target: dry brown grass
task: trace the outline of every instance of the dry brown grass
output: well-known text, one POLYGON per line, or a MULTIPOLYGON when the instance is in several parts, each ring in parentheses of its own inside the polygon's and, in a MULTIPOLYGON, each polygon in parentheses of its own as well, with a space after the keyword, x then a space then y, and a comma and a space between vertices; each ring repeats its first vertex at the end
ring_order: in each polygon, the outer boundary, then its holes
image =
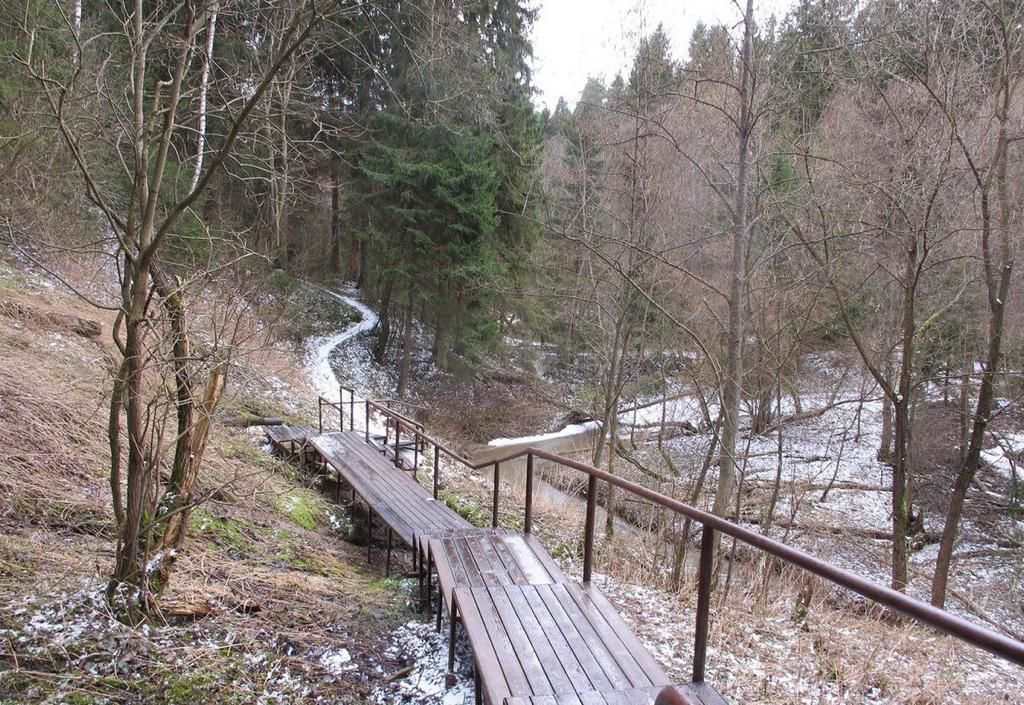
MULTIPOLYGON (((105 422, 111 358, 108 338, 87 339, 44 321, 0 317, 0 542, 0 702, 252 702, 262 693, 300 704, 322 697, 338 702, 361 702, 388 663, 380 652, 387 644, 381 634, 409 616, 404 591, 366 566, 363 550, 346 542, 327 520, 328 503, 292 467, 265 454, 257 433, 218 427, 210 441, 199 492, 211 498, 192 516, 190 536, 162 602, 166 623, 135 627, 118 623, 106 611, 101 594, 113 559, 113 519, 109 496, 105 422), (352 661, 333 672, 328 657, 347 651, 352 661)), ((288 409, 286 402, 307 392, 288 387, 301 376, 287 350, 255 337, 236 378, 229 404, 288 409)), ((33 311, 90 317, 104 323, 109 337, 109 322, 78 301, 46 293, 4 290, 4 297, 31 302, 33 311)))

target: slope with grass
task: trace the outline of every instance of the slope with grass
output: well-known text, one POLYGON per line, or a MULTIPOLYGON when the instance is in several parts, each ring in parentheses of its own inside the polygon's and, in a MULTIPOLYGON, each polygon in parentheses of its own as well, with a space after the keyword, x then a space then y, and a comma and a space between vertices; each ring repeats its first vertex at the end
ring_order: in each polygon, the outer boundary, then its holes
MULTIPOLYGON (((133 626, 116 621, 106 609, 102 591, 113 560, 114 527, 107 481, 106 410, 111 355, 110 318, 25 276, 11 274, 2 281, 0 320, 0 568, 0 702, 137 703, 265 703, 364 702, 377 682, 405 665, 401 654, 387 654, 386 634, 410 617, 408 588, 366 565, 364 551, 349 541, 346 515, 330 505, 297 469, 268 455, 258 432, 216 424, 198 490, 209 499, 192 514, 188 540, 162 604, 161 623, 133 626), (102 334, 89 338, 67 324, 76 318, 95 322, 102 334)), ((245 359, 235 372, 221 414, 231 416, 239 411, 307 420, 314 407, 294 345, 274 344, 245 359)))

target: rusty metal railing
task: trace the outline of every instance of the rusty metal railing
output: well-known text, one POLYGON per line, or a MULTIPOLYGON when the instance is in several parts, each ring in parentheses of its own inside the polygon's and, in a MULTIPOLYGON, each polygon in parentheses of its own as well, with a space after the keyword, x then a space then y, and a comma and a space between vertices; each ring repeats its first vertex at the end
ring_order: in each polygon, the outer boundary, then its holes
POLYGON ((317 401, 318 405, 318 429, 321 434, 324 430, 324 407, 335 408, 339 414, 339 430, 344 430, 344 413, 341 401, 337 402, 333 402, 322 396, 318 395, 317 401))
MULTIPOLYGON (((477 464, 426 433, 422 425, 378 402, 366 398, 366 438, 369 442, 369 425, 371 410, 393 420, 396 430, 396 460, 398 456, 398 435, 404 427, 414 435, 418 443, 433 447, 433 493, 438 498, 441 453, 474 471, 493 466, 492 527, 498 526, 500 475, 501 464, 526 457, 526 476, 524 517, 524 534, 532 530, 534 475, 534 459, 542 459, 588 476, 584 525, 583 581, 590 582, 592 574, 598 482, 602 481, 698 523, 703 527, 698 572, 698 593, 692 678, 697 684, 704 681, 709 628, 716 532, 732 537, 746 544, 887 607, 896 610, 936 629, 1024 667, 1024 643, 983 627, 912 597, 840 568, 812 555, 735 523, 588 464, 534 447, 517 450, 497 459, 477 464)), ((354 392, 350 391, 351 409, 355 406, 354 392)))

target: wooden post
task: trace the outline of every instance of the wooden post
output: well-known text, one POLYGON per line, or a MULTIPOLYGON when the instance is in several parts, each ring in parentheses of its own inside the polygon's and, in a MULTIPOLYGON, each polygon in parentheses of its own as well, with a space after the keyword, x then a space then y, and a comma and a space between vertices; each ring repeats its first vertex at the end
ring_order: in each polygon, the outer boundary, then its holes
POLYGON ((433 473, 433 496, 435 500, 439 498, 439 456, 440 448, 435 443, 434 448, 433 473))
POLYGON ((527 453, 525 499, 524 533, 527 534, 531 533, 532 519, 533 480, 534 465, 532 453, 527 453))
POLYGON ((370 437, 369 429, 370 417, 370 403, 368 398, 365 402, 365 442, 369 443, 370 437))
POLYGON ((707 644, 709 629, 709 616, 712 580, 714 567, 714 530, 705 525, 702 532, 701 549, 698 578, 697 612, 696 616, 693 670, 692 681, 699 684, 704 681, 707 644))
POLYGON ((445 677, 446 687, 451 687, 455 685, 457 678, 454 672, 456 628, 458 615, 458 608, 454 590, 453 588, 450 604, 450 614, 448 654, 448 671, 445 677))
POLYGON ((322 398, 318 397, 318 431, 321 435, 323 432, 323 425, 322 398))
POLYGON ((397 468, 401 468, 400 457, 400 438, 401 422, 396 419, 395 422, 395 456, 394 463, 397 468))
POLYGON ((372 530, 373 510, 367 503, 367 521, 366 525, 367 539, 367 557, 368 563, 371 562, 372 556, 372 530))
POLYGON ((493 469, 493 483, 492 516, 492 528, 498 528, 499 497, 500 473, 500 467, 499 463, 495 463, 493 469))
POLYGON ((387 536, 387 547, 386 560, 385 575, 390 577, 391 561, 393 542, 393 533, 391 528, 389 526, 387 536))
POLYGON ((591 582, 592 568, 597 492, 597 476, 591 475, 588 482, 587 501, 584 534, 583 582, 587 583, 591 582))
POLYGON ((413 428, 414 438, 414 453, 413 476, 416 480, 417 475, 419 456, 419 449, 421 441, 421 431, 415 427, 413 428))
POLYGON ((354 409, 355 403, 354 394, 354 390, 349 389, 350 401, 350 431, 354 431, 354 409))

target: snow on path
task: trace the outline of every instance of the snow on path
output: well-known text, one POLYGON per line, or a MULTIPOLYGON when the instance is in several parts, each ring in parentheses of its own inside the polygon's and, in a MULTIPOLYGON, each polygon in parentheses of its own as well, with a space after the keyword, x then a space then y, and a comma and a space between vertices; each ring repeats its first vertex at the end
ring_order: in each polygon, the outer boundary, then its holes
POLYGON ((327 289, 322 290, 328 294, 359 312, 361 319, 354 324, 332 335, 312 338, 307 342, 307 367, 310 380, 315 391, 326 399, 333 401, 339 397, 339 383, 330 363, 331 352, 338 346, 361 333, 371 330, 377 324, 378 316, 374 311, 354 297, 354 290, 346 289, 344 293, 327 289))

